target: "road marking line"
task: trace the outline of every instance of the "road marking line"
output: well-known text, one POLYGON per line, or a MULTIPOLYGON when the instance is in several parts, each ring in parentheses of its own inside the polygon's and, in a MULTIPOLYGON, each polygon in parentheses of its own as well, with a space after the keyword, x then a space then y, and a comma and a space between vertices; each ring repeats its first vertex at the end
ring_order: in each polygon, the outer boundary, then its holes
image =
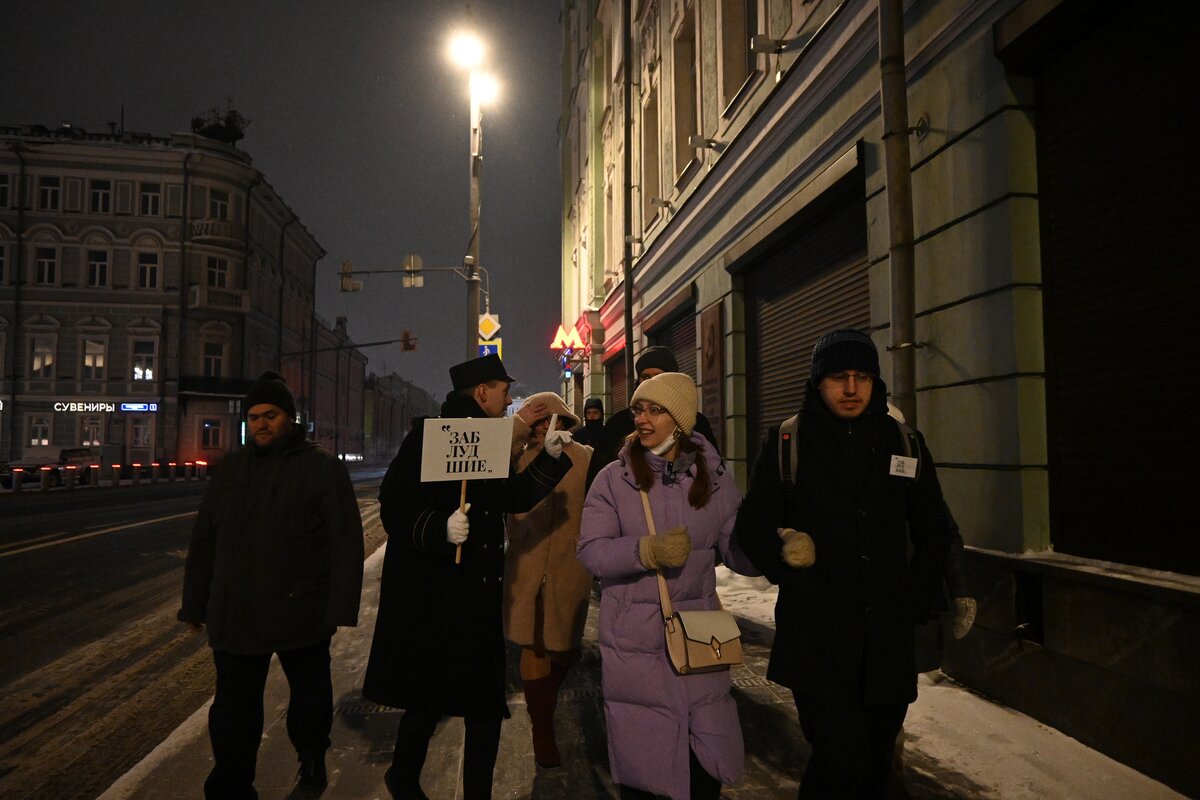
MULTIPOLYGON (((31 551, 64 544, 113 532, 194 516, 199 512, 191 511, 117 526, 80 534, 50 542, 45 542, 38 544, 32 544, 8 552, 0 553, 0 558, 7 557, 31 551)), ((32 542, 39 541, 35 539, 26 541, 32 542)))
POLYGON ((67 531, 61 531, 55 533, 41 536, 21 541, 0 545, 0 550, 27 545, 36 542, 42 541, 64 535, 67 531))

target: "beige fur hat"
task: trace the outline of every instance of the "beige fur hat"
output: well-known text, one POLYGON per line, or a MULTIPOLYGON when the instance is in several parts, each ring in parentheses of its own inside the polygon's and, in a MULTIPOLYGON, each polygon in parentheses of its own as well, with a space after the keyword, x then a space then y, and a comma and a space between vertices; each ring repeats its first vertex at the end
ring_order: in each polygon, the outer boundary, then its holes
POLYGON ((638 386, 631 401, 631 406, 641 401, 656 404, 665 408, 685 435, 690 435, 694 426, 698 409, 698 400, 696 387, 691 377, 686 374, 677 372, 665 372, 641 382, 638 386))
POLYGON ((547 391, 536 393, 527 397, 521 407, 540 401, 544 403, 551 414, 557 413, 561 419, 565 421, 568 429, 574 429, 580 422, 578 418, 567 406, 560 396, 556 393, 547 391))

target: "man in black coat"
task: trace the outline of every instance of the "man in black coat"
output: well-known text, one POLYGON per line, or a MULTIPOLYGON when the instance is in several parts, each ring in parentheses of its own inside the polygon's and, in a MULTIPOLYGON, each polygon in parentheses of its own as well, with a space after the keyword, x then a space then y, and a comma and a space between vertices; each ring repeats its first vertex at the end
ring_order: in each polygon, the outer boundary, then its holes
POLYGON ((738 515, 734 534, 757 567, 780 588, 768 678, 792 689, 802 730, 813 751, 798 793, 801 798, 884 798, 895 740, 916 690, 913 627, 944 608, 941 590, 950 533, 945 506, 931 457, 920 434, 907 435, 886 412, 886 388, 879 378, 878 352, 869 336, 854 330, 837 330, 821 338, 814 349, 811 375, 796 431, 786 430, 787 447, 780 449, 781 426, 770 428, 760 448, 747 494, 738 515), (796 448, 796 472, 789 481, 791 449, 796 448))
MULTIPOLYGON (((591 484, 604 466, 616 460, 627 438, 637 427, 627 410, 614 414, 606 421, 602 429, 587 442, 594 448, 586 480, 586 488, 590 489, 591 484)), ((652 346, 645 349, 635 362, 637 377, 634 387, 657 374, 679 371, 677 361, 672 351, 664 346, 652 346)), ((693 430, 706 438, 719 453, 716 438, 707 417, 697 412, 693 430)))
POLYGON ((576 443, 592 446, 597 442, 605 424, 603 401, 599 398, 589 398, 584 405, 584 417, 583 424, 572 434, 576 443))
POLYGON ((215 764, 205 783, 205 796, 225 800, 258 797, 253 787, 257 752, 263 729, 262 695, 272 653, 277 653, 291 690, 286 729, 300 759, 300 784, 316 790, 326 785, 325 756, 333 721, 329 645, 337 626, 356 626, 363 571, 362 520, 345 464, 306 437, 294 420, 296 409, 291 391, 278 373, 267 372, 255 383, 243 403, 250 445, 230 455, 215 471, 195 522, 185 568, 182 607, 177 617, 199 630, 206 625, 217 673, 216 695, 209 713, 209 730, 215 764))
MULTIPOLYGON (((462 782, 466 800, 489 799, 502 719, 509 716, 505 700, 505 647, 502 619, 505 513, 527 511, 544 498, 570 469, 571 461, 560 457, 570 434, 564 430, 548 434, 544 451, 525 470, 502 479, 468 481, 466 514, 459 512, 460 482, 420 482, 424 431, 418 428, 405 438, 380 487, 381 519, 388 534, 377 620, 362 695, 377 702, 406 710, 399 727, 393 761, 384 778, 388 789, 396 798, 425 798, 418 782, 431 736, 441 716, 464 716, 466 732, 462 782), (454 563, 457 544, 462 548, 461 563, 454 563)), ((442 418, 502 417, 509 403, 509 378, 498 356, 490 355, 459 364, 449 370, 454 388, 440 409, 442 418)), ((544 403, 526 404, 514 419, 514 443, 528 439, 532 423, 550 414, 544 403)))

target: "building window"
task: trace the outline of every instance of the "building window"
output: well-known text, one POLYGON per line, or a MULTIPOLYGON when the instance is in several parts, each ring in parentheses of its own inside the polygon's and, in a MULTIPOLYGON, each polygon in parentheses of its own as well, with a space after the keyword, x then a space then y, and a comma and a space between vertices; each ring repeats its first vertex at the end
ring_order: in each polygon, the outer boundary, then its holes
POLYGON ((719 72, 723 113, 728 113, 731 105, 756 68, 756 56, 749 48, 750 39, 758 32, 758 0, 727 0, 718 5, 720 37, 719 72))
POLYGON ((106 287, 108 283, 108 251, 89 250, 88 254, 87 267, 87 286, 92 287, 106 287))
POLYGON ((50 379, 54 377, 54 366, 56 347, 56 337, 52 335, 32 335, 31 340, 31 352, 30 377, 34 379, 50 379))
POLYGON ((138 266, 137 289, 157 289, 159 285, 159 255, 155 252, 139 252, 138 257, 138 266))
POLYGON ((675 144, 674 149, 674 168, 677 179, 694 160, 695 148, 689 143, 690 137, 699 133, 697 96, 698 90, 695 32, 695 4, 687 9, 673 42, 674 118, 675 144))
POLYGON ((103 419, 98 416, 84 416, 81 420, 81 445, 87 447, 101 445, 102 429, 103 419))
POLYGON ((135 340, 132 345, 132 380, 137 381, 150 381, 155 379, 156 359, 156 340, 135 340))
POLYGON ((112 195, 111 182, 108 180, 94 180, 91 182, 90 205, 90 209, 91 213, 95 213, 106 214, 111 212, 111 201, 112 195))
POLYGON ((61 181, 59 177, 44 176, 39 179, 39 202, 38 206, 40 210, 53 211, 59 210, 60 206, 61 181))
POLYGON ((157 183, 141 183, 140 204, 140 214, 143 216, 161 216, 161 184, 157 183))
POLYGON ((0 284, 4 283, 6 279, 7 247, 1 244, 0 245, 0 284))
POLYGON ((57 276, 57 250, 53 248, 37 248, 35 259, 35 283, 39 285, 55 285, 57 276))
POLYGON ((27 440, 30 446, 45 446, 49 445, 51 437, 51 421, 49 416, 34 415, 29 417, 28 434, 27 440))
POLYGON ((134 417, 131 421, 131 448, 150 448, 152 443, 151 428, 150 421, 143 417, 134 417))
POLYGON ((229 196, 227 192, 214 189, 211 189, 209 199, 209 219, 227 220, 229 216, 229 196))
POLYGON ((105 376, 105 344, 103 340, 85 339, 83 343, 83 355, 82 376, 83 380, 103 380, 105 376))
POLYGON ((207 378, 218 378, 222 377, 224 348, 223 343, 205 342, 203 349, 203 376, 207 378))
POLYGON ((227 259, 209 256, 207 260, 207 286, 217 288, 226 288, 228 275, 228 263, 227 259))
POLYGON ((651 203, 652 199, 661 199, 661 187, 659 149, 658 87, 654 86, 650 91, 648 99, 643 111, 642 122, 642 189, 643 227, 647 227, 657 212, 656 206, 651 203))
POLYGON ((7 208, 9 205, 9 175, 0 175, 0 208, 7 208))
POLYGON ((201 445, 203 449, 221 449, 222 445, 222 440, 221 433, 222 429, 221 420, 218 418, 206 418, 201 420, 201 445))

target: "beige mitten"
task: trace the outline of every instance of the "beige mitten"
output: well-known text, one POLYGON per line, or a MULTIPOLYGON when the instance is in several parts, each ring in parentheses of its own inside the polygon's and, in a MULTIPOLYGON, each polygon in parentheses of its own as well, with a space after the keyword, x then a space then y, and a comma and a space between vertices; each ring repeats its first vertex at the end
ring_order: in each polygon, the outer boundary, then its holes
POLYGON ((643 565, 649 570, 665 567, 679 567, 685 563, 691 550, 691 545, 686 526, 678 526, 656 536, 643 536, 639 542, 639 557, 643 565))
POLYGON ((815 562, 815 545, 811 537, 806 533, 786 528, 779 531, 779 536, 783 542, 782 555, 785 562, 789 566, 795 568, 806 568, 812 566, 815 562))
POLYGON ((954 602, 954 614, 953 637, 957 640, 964 638, 971 629, 975 620, 977 611, 977 603, 974 597, 955 597, 954 602))

